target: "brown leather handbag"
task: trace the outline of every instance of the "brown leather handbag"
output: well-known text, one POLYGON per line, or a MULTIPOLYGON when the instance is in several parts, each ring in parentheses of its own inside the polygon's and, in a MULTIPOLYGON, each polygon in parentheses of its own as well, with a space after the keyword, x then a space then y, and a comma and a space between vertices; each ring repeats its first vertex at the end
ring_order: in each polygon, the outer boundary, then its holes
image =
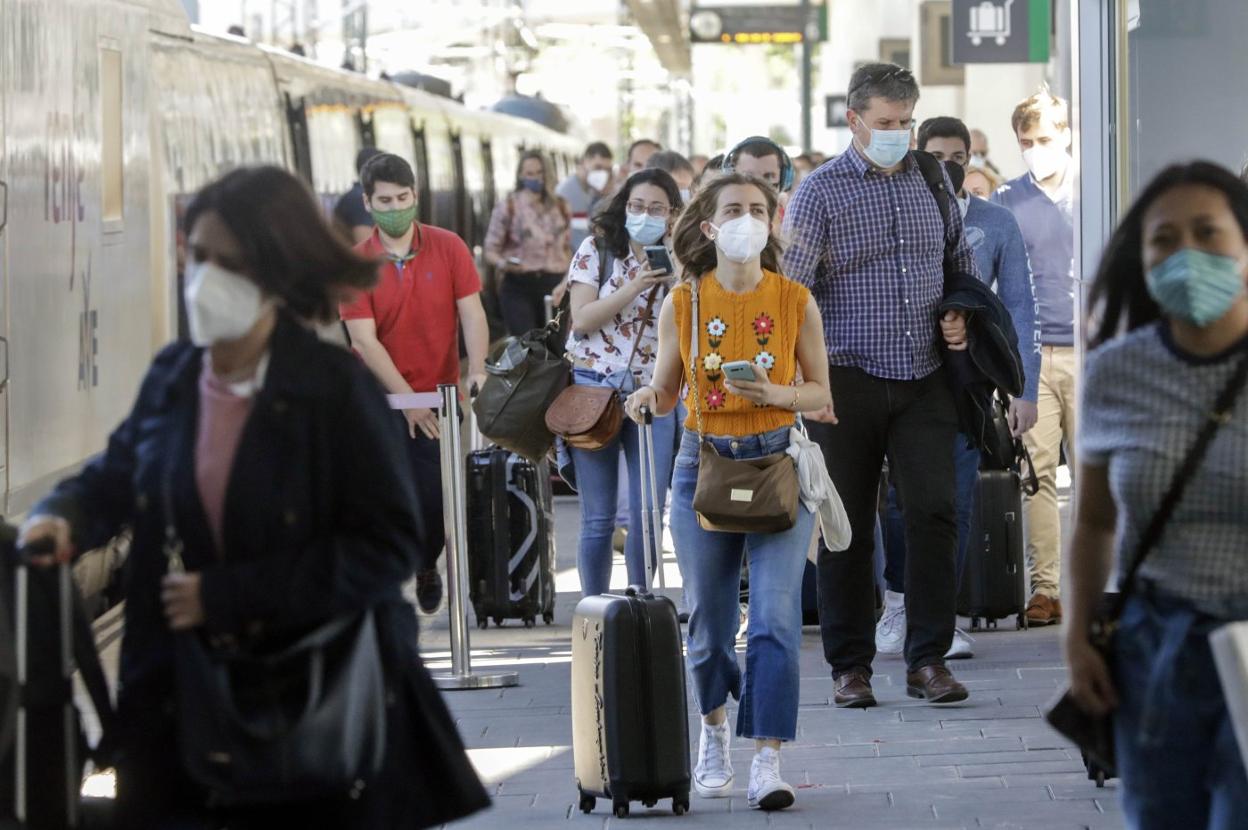
POLYGON ((795 460, 784 451, 749 460, 722 457, 704 435, 696 367, 698 363, 700 325, 698 299, 699 279, 691 281, 691 345, 689 353, 689 385, 693 393, 695 417, 700 441, 698 472, 693 504, 700 525, 704 530, 741 533, 776 533, 791 529, 796 523, 799 506, 800 487, 795 460))
MULTIPOLYGON (((612 385, 593 386, 573 383, 569 385, 555 398, 545 414, 546 427, 554 434, 561 437, 571 447, 587 450, 599 450, 610 444, 619 434, 624 418, 624 412, 620 389, 612 385)), ((629 374, 645 329, 650 324, 651 313, 659 290, 657 286, 651 291, 641 317, 625 372, 629 374)))

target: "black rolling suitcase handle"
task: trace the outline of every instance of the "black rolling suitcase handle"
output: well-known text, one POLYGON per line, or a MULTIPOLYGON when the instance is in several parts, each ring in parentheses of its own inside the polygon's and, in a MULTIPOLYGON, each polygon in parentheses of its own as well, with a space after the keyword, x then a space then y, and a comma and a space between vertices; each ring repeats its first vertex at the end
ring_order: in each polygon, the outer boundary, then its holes
MULTIPOLYGON (((109 739, 114 733, 115 716, 104 673, 95 648, 93 631, 72 576, 70 563, 58 563, 56 567, 56 605, 59 634, 61 679, 68 695, 75 666, 80 670, 102 729, 103 736, 96 748, 88 751, 99 768, 109 766, 109 739)), ((55 542, 46 539, 18 548, 14 564, 14 616, 15 662, 18 702, 14 740, 14 816, 23 827, 29 818, 28 766, 28 707, 31 701, 29 685, 30 632, 29 628, 31 560, 35 557, 49 556, 55 553, 55 542)), ((79 792, 81 768, 75 751, 66 748, 64 827, 80 826, 79 792)), ((64 714, 67 725, 76 721, 71 696, 64 714)))
MULTIPOLYGON (((640 427, 640 494, 643 504, 643 554, 645 561, 645 580, 644 590, 647 595, 652 592, 654 581, 654 569, 656 562, 661 569, 662 563, 657 556, 659 542, 656 518, 660 513, 657 496, 658 491, 653 438, 653 414, 649 407, 642 406, 641 410, 642 420, 640 427)), ((660 572, 660 585, 664 582, 660 572)))

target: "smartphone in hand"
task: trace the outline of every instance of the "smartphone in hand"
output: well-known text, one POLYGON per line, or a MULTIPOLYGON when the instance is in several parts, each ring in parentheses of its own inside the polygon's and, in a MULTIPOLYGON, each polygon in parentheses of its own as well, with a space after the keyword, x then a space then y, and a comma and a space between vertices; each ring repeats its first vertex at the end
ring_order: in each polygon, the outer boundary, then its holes
POLYGON ((746 360, 739 360, 725 363, 722 366, 722 370, 725 377, 731 381, 742 381, 753 382, 757 380, 753 367, 753 362, 746 360))
POLYGON ((670 276, 674 275, 674 267, 667 248, 663 245, 652 245, 644 247, 644 251, 650 270, 661 270, 670 276))

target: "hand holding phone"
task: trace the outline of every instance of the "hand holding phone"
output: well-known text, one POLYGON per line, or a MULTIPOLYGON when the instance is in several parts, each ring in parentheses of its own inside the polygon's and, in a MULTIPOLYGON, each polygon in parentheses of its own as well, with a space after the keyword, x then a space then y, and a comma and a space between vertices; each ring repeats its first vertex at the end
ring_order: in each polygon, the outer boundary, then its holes
POLYGON ((674 275, 674 267, 667 249, 665 245, 650 245, 643 248, 650 269, 662 271, 666 274, 670 276, 674 275))

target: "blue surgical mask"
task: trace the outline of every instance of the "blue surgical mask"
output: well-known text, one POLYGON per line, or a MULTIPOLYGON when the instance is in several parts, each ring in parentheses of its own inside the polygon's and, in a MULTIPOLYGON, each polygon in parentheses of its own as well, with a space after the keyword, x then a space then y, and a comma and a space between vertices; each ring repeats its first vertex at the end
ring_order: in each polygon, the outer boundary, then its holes
POLYGON ((542 179, 538 178, 523 178, 521 181, 522 186, 529 191, 535 193, 542 193, 544 183, 542 179))
POLYGON ((871 139, 869 144, 863 148, 863 152, 872 163, 881 168, 890 168, 900 163, 909 151, 911 138, 911 130, 883 130, 871 129, 871 139))
POLYGON ((667 227, 666 219, 651 216, 647 213, 637 214, 627 213, 625 227, 631 239, 641 245, 650 245, 659 241, 665 234, 667 227))
POLYGON ((1182 248, 1146 273, 1146 285, 1149 293, 1166 315, 1203 327, 1223 317, 1246 288, 1241 261, 1234 258, 1210 253, 1194 248, 1182 248))

